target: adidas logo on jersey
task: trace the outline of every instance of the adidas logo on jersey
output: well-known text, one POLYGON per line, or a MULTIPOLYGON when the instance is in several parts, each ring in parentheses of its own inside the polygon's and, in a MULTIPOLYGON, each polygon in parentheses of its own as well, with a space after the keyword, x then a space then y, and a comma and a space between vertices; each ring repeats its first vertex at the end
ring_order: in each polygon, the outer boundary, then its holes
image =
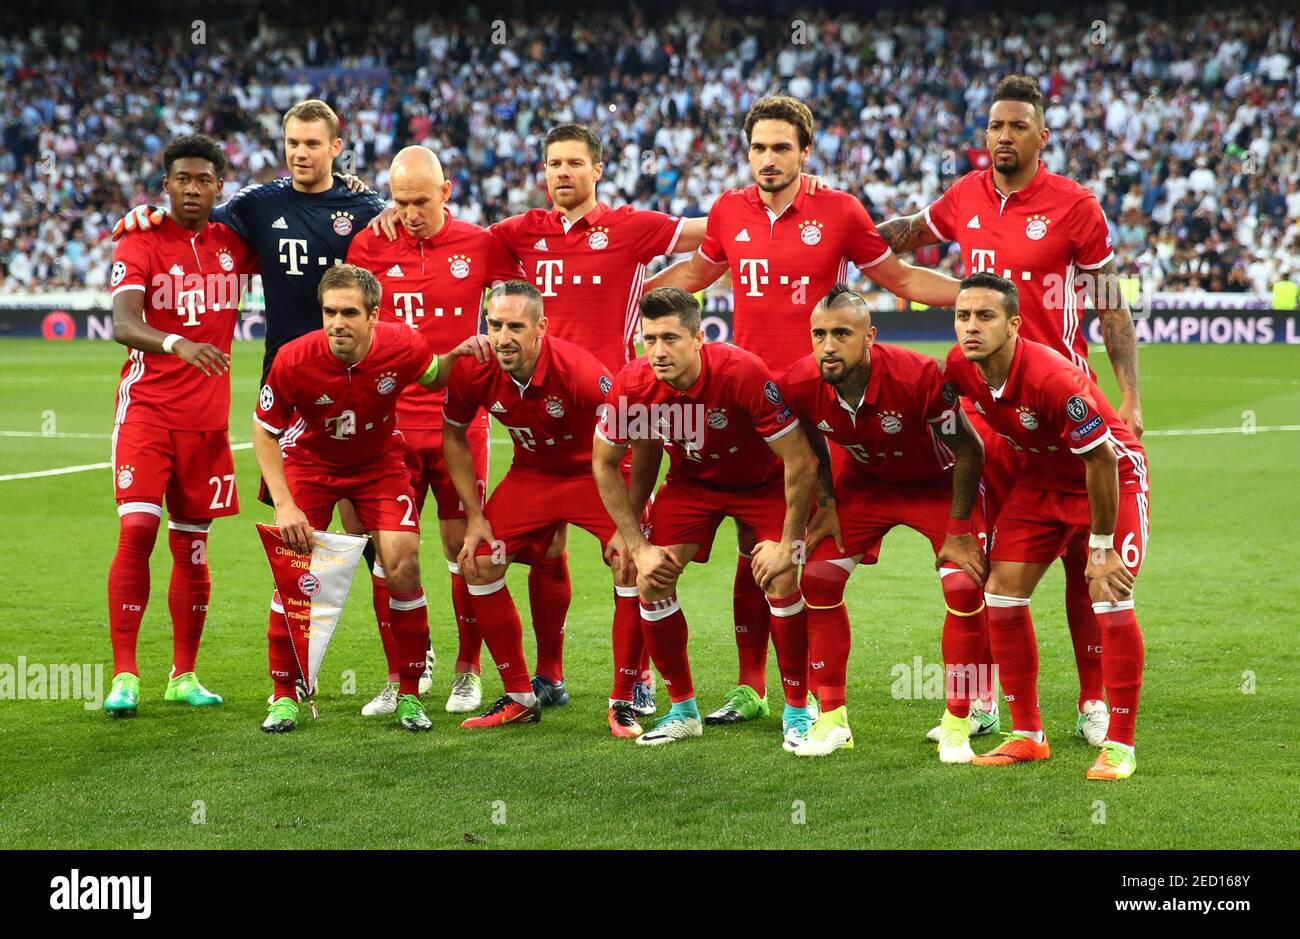
POLYGON ((314 402, 318 406, 325 406, 333 403, 333 401, 328 394, 324 394, 314 402))
POLYGON ((403 277, 404 275, 399 265, 395 264, 389 270, 385 272, 385 276, 394 278, 403 277))
POLYGON ((823 420, 818 423, 817 428, 822 431, 828 433, 834 431, 827 421, 823 420))
POLYGON ((271 225, 271 229, 278 229, 283 230, 288 228, 287 224, 283 216, 276 219, 271 225))
POLYGON ((735 241, 739 243, 742 242, 750 242, 751 239, 747 229, 742 229, 735 237, 735 241))
POLYGON ((168 273, 172 275, 183 276, 185 272, 182 267, 178 264, 173 264, 168 273))
POLYGON ((492 404, 489 410, 493 413, 503 413, 507 410, 503 404, 498 400, 492 404))
POLYGON ((974 216, 968 223, 967 228, 970 229, 975 229, 977 230, 981 228, 978 216, 974 216))
POLYGON ((533 246, 535 250, 548 251, 549 249, 544 237, 538 240, 533 246))

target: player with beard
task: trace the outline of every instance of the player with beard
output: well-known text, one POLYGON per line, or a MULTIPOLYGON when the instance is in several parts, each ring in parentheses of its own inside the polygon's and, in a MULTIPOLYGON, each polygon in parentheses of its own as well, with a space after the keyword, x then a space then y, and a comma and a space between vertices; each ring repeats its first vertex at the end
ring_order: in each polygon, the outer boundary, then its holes
MULTIPOLYGON (((693 256, 666 269, 646 284, 647 290, 673 285, 694 292, 706 288, 729 270, 732 277, 734 343, 758 355, 777 374, 808 353, 808 317, 817 300, 845 279, 850 262, 876 283, 901 297, 938 305, 950 305, 956 296, 957 282, 950 277, 902 262, 881 239, 862 204, 850 194, 822 188, 813 193, 805 186, 802 171, 812 152, 813 116, 806 105, 788 96, 771 96, 756 101, 744 121, 753 185, 723 193, 710 208, 704 241, 693 256)), ((705 718, 707 723, 729 724, 766 715, 767 608, 762 593, 754 587, 748 554, 755 539, 743 526, 738 531, 740 554, 735 582, 739 682, 719 708, 705 718)))
MULTIPOLYGON (((966 174, 921 213, 881 223, 880 234, 896 252, 909 252, 924 245, 957 242, 966 273, 991 271, 1016 282, 1020 298, 1021 336, 1055 349, 1088 379, 1095 379, 1081 326, 1086 299, 1096 307, 1104 343, 1123 398, 1116 412, 1140 440, 1142 429, 1136 336, 1131 314, 1118 288, 1118 274, 1106 220, 1095 195, 1087 187, 1048 171, 1040 156, 1051 136, 1044 123, 1043 100, 1034 79, 1014 74, 1000 81, 993 95, 985 134, 991 167, 966 174)), ((1062 558, 1065 570, 1067 616, 1079 678, 1077 733, 1096 746, 1105 739, 1108 717, 1103 694, 1101 637, 1084 576, 1087 554, 1084 538, 1068 543, 1062 558)), ((983 419, 967 411, 986 442, 990 507, 995 513, 1019 470, 1018 456, 991 433, 983 419)), ((971 719, 987 718, 981 705, 971 719)), ((986 720, 982 729, 997 729, 986 720)))

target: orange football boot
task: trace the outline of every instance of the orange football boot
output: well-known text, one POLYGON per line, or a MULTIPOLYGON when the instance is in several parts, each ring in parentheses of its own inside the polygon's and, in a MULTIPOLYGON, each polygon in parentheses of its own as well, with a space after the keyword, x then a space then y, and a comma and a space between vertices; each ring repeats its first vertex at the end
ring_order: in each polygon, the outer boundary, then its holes
POLYGON ((508 724, 538 723, 541 718, 540 703, 530 708, 518 703, 507 695, 500 698, 481 715, 461 722, 461 728, 476 728, 497 727, 508 724))
POLYGON ((1045 737, 1042 743, 1036 742, 1030 738, 1013 733, 1002 734, 1004 741, 992 751, 975 756, 971 762, 973 765, 1002 766, 1044 760, 1050 757, 1050 748, 1045 737))
POLYGON ((630 703, 624 702, 619 702, 609 707, 608 714, 608 722, 612 735, 616 737, 638 737, 644 732, 630 703))

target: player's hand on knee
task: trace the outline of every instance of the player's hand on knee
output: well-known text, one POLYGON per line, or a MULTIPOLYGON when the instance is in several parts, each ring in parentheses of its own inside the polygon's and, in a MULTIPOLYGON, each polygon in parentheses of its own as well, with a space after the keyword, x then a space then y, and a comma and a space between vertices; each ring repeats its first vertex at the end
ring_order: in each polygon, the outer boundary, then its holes
POLYGON ((1113 548, 1105 550, 1098 549, 1092 552, 1085 570, 1085 578, 1088 583, 1090 596, 1094 602, 1117 602, 1130 598, 1135 580, 1133 574, 1124 565, 1118 553, 1113 548))
POLYGON ((476 576, 480 574, 480 569, 477 551, 480 544, 490 543, 494 540, 491 527, 483 515, 467 520, 465 536, 458 559, 458 563, 462 571, 468 570, 476 576))
POLYGON ((112 240, 117 241, 126 234, 137 231, 146 231, 161 224, 165 213, 161 208, 151 205, 143 205, 132 208, 125 216, 118 220, 113 229, 112 240))
POLYGON ((827 537, 831 537, 841 555, 845 552, 840 521, 836 505, 832 502, 820 507, 809 523, 805 535, 806 549, 809 555, 820 541, 827 537))
POLYGON ((230 356, 214 345, 207 343, 200 343, 182 339, 173 346, 173 352, 185 362, 197 368, 207 376, 220 375, 229 371, 230 363, 230 356))
POLYGON ((764 541, 755 545, 752 557, 751 564, 755 581, 762 590, 767 591, 778 577, 794 568, 792 547, 781 542, 764 541))
POLYGON ((313 528, 303 512, 292 503, 285 506, 276 508, 275 519, 283 540, 290 549, 300 554, 310 554, 314 546, 313 528))
POLYGON ((988 573, 988 562, 978 538, 971 534, 947 535, 936 557, 936 571, 945 563, 958 567, 978 584, 983 585, 988 573))
POLYGON ((666 549, 659 546, 648 544, 638 551, 634 559, 638 574, 638 585, 644 579, 650 586, 660 589, 670 589, 674 584, 683 567, 675 556, 666 549))
POLYGON ((396 209, 390 206, 384 209, 370 221, 368 228, 377 236, 382 234, 390 241, 396 240, 397 234, 398 215, 396 209))

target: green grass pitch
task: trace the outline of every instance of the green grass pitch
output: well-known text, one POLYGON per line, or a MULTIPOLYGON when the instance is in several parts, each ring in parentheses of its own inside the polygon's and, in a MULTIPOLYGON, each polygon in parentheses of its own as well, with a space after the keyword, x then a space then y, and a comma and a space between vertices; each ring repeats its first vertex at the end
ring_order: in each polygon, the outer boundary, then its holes
MULTIPOLYGON (((37 848, 466 847, 1262 848, 1291 846, 1300 791, 1296 565, 1298 432, 1169 434, 1179 429, 1293 426, 1300 411, 1300 351, 1292 347, 1157 346, 1142 350, 1143 386, 1153 489, 1150 553, 1136 591, 1148 654, 1138 731, 1139 772, 1123 784, 1086 783, 1082 777, 1095 752, 1072 734, 1077 683, 1063 614, 1060 566, 1047 577, 1033 604, 1041 652, 1041 698, 1054 757, 1045 764, 1007 769, 942 766, 922 736, 941 714, 942 700, 898 697, 897 671, 938 662, 942 601, 925 539, 904 529, 888 536, 880 566, 857 570, 848 595, 854 634, 848 703, 857 747, 823 760, 797 760, 780 749, 778 716, 656 750, 611 738, 604 723, 610 676, 610 582, 591 537, 573 529, 570 544, 574 598, 568 621, 567 672, 574 700, 538 725, 472 734, 443 711, 455 649, 447 585, 436 542, 427 536, 423 554, 438 669, 429 702, 436 729, 419 737, 358 714, 385 671, 363 571, 325 662, 319 721, 306 715, 293 735, 260 734, 267 691, 265 629, 271 578, 252 524, 270 516, 254 499, 256 472, 251 450, 235 453, 243 515, 214 525, 209 554, 215 588, 198 673, 228 703, 202 712, 161 702, 171 648, 165 596, 170 560, 163 535, 154 554, 152 597, 140 637, 142 707, 135 721, 115 721, 75 700, 0 700, 0 845, 37 848), (355 694, 342 693, 347 672, 356 673, 355 694)), ((110 662, 104 582, 118 530, 108 471, 0 480, 5 519, 0 535, 0 666, 110 662)), ((107 461, 120 346, 10 340, 0 344, 0 477, 107 461)), ((734 528, 721 532, 714 564, 689 568, 681 589, 701 706, 711 710, 736 679, 730 605, 734 528)), ((233 440, 247 440, 261 346, 244 342, 235 349, 233 440)), ((505 471, 509 447, 496 440, 493 478, 505 471)), ((509 580, 516 600, 527 600, 522 568, 509 580)), ((500 683, 488 673, 484 696, 491 701, 500 683)))

